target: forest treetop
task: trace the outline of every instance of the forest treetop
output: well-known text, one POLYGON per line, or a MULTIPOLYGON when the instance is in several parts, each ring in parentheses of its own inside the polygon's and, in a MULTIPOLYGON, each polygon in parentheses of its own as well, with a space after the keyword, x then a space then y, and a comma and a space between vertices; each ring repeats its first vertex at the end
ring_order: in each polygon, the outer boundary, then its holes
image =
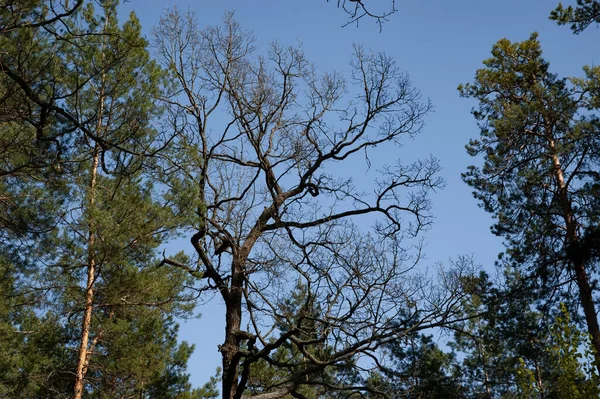
MULTIPOLYGON (((497 279, 479 270, 473 257, 464 255, 431 273, 424 271, 423 233, 433 224, 431 197, 443 186, 439 161, 433 156, 419 158, 412 149, 433 109, 392 55, 359 45, 352 46, 349 65, 343 73, 310 61, 302 46, 274 43, 263 49, 231 13, 220 24, 200 26, 201 16, 169 8, 147 39, 135 14, 119 23, 118 1, 32 1, 4 1, 0 19, 0 224, 2 241, 0 315, 1 395, 37 397, 178 397, 270 398, 440 396, 442 392, 451 397, 528 397, 546 393, 560 397, 577 390, 583 397, 597 394, 599 367, 592 348, 600 348, 600 331, 596 317, 598 146, 598 67, 586 67, 584 77, 568 79, 552 74, 536 34, 521 42, 499 40, 471 83, 463 85, 460 93, 479 102, 473 113, 482 131, 467 147, 471 155, 483 157, 483 164, 471 167, 463 177, 495 221, 492 231, 506 241, 497 279), (225 333, 217 349, 222 360, 218 376, 201 389, 191 389, 185 366, 194 347, 177 341, 175 317, 188 317, 195 305, 216 296, 221 303, 225 333), (453 352, 441 350, 428 333, 444 331, 453 352), (364 165, 365 179, 355 173, 357 163, 364 165)), ((579 32, 597 20, 595 2, 583 1, 574 8, 558 7, 551 16, 579 32)), ((397 7, 376 14, 365 1, 338 1, 337 6, 354 22, 374 19, 381 24, 397 7)), ((468 224, 465 215, 453 228, 455 236, 468 224)))

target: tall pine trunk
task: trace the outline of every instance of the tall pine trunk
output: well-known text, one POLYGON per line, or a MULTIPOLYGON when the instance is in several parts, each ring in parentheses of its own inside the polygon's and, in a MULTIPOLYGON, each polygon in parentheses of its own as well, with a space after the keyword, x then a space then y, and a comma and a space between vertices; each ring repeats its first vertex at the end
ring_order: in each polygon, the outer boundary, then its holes
MULTIPOLYGON (((588 332, 591 336, 593 345, 596 351, 595 357, 597 370, 600 374, 600 328, 594 303, 592 293, 592 289, 586 269, 586 259, 582 255, 573 250, 573 255, 568 259, 572 262, 575 273, 576 281, 579 291, 581 305, 583 309, 586 321, 588 332)), ((568 190, 560 160, 556 154, 554 140, 549 137, 549 142, 552 153, 552 161, 555 179, 557 184, 559 197, 560 202, 567 233, 566 238, 568 248, 576 248, 580 242, 580 237, 577 230, 577 222, 574 215, 571 201, 569 197, 568 190)))
MULTIPOLYGON (((89 356, 91 351, 88 347, 92 314, 93 310, 94 288, 94 284, 96 276, 95 247, 95 229, 93 216, 90 216, 88 223, 88 231, 87 250, 88 254, 87 267, 87 277, 85 295, 85 304, 78 359, 75 377, 74 394, 74 399, 81 399, 84 385, 84 380, 89 362, 89 356)), ((95 192, 97 177, 97 170, 99 163, 99 145, 96 144, 93 154, 89 187, 88 213, 94 208, 95 202, 95 192)))
MULTIPOLYGON (((81 399, 84 385, 84 381, 88 366, 91 354, 99 338, 98 334, 90 347, 89 343, 89 339, 92 315, 93 311, 94 289, 94 284, 96 279, 95 240, 95 223, 93 213, 96 198, 95 194, 101 147, 96 141, 93 151, 92 162, 90 173, 88 209, 88 235, 87 248, 88 252, 87 273, 85 296, 85 305, 78 359, 74 389, 74 399, 81 399)), ((99 91, 99 107, 97 129, 97 134, 100 135, 103 127, 102 120, 104 112, 104 86, 107 72, 103 71, 99 91)), ((105 21, 105 28, 108 24, 108 15, 105 21)), ((105 49, 103 45, 102 52, 103 57, 105 49)))

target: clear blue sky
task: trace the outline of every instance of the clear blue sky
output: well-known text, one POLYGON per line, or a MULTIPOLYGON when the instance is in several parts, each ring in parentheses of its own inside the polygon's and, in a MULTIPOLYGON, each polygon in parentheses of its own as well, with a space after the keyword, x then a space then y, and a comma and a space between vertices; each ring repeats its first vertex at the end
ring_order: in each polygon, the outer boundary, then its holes
MULTIPOLYGON (((307 56, 321 71, 346 69, 353 43, 360 43, 373 50, 386 52, 397 60, 399 66, 409 74, 414 85, 434 103, 435 111, 426 117, 426 125, 420 137, 406 143, 402 151, 389 154, 391 163, 397 158, 433 155, 440 159, 447 187, 434 196, 435 225, 426 233, 427 255, 425 266, 448 260, 462 254, 472 254, 487 270, 492 270, 494 260, 502 248, 500 240, 490 233, 491 219, 478 207, 467 186, 460 180, 460 175, 472 161, 463 148, 469 139, 478 135, 478 129, 470 112, 474 102, 458 97, 457 84, 472 81, 475 71, 489 55, 493 43, 504 37, 514 41, 526 40, 533 31, 538 31, 545 55, 555 73, 565 76, 581 76, 581 66, 600 62, 600 31, 594 27, 576 37, 565 27, 559 27, 546 17, 559 0, 548 0, 396 0, 398 12, 390 18, 381 32, 372 20, 365 19, 357 26, 340 27, 346 20, 345 14, 336 8, 337 0, 223 0, 217 1, 131 0, 122 5, 122 20, 130 9, 138 14, 147 36, 165 9, 174 5, 184 9, 195 9, 201 26, 218 24, 226 10, 234 10, 236 17, 243 27, 253 31, 257 38, 258 50, 265 49, 268 42, 275 39, 284 44, 301 43, 307 56)), ((197 345, 189 365, 193 385, 202 385, 221 362, 216 346, 223 341, 224 323, 218 298, 197 308, 202 318, 181 325, 181 338, 197 345)), ((389 0, 364 0, 378 4, 389 0)))

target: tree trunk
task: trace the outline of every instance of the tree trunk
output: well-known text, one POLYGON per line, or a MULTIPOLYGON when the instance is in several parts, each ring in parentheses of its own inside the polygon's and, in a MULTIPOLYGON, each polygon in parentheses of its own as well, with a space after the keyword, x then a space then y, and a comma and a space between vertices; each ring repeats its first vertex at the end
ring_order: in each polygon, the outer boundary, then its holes
MULTIPOLYGON (((89 352, 88 347, 91 322, 93 307, 94 285, 96 274, 96 266, 94 253, 95 249, 95 242, 94 221, 91 216, 88 222, 88 253, 87 276, 85 295, 85 302, 84 315, 82 323, 82 329, 77 367, 75 376, 74 395, 74 399, 82 399, 83 383, 89 361, 89 352)), ((96 144, 93 155, 89 188, 90 190, 89 194, 88 211, 93 209, 95 202, 95 189, 97 177, 97 170, 99 162, 99 145, 96 144)))
POLYGON ((536 382, 540 394, 539 398, 541 399, 545 399, 545 394, 544 387, 541 374, 541 369, 536 359, 535 363, 536 371, 536 382))
POLYGON ((223 399, 239 399, 244 392, 238 392, 239 369, 240 343, 239 333, 242 319, 242 291, 243 279, 242 266, 235 260, 232 267, 232 279, 231 286, 226 301, 226 316, 225 339, 224 343, 220 348, 222 356, 223 373, 222 388, 222 395, 223 399))
POLYGON ((595 356, 596 360, 596 367, 600 375, 600 327, 598 321, 592 294, 592 290, 590 284, 588 276, 585 269, 585 261, 579 261, 574 264, 577 284, 579 289, 580 299, 586 320, 588 331, 592 338, 592 342, 596 352, 595 356))
MULTIPOLYGON (((591 336, 593 345, 596 351, 596 368, 600 374, 600 328, 598 321, 592 294, 592 290, 586 270, 586 259, 575 250, 573 255, 569 259, 573 265, 580 296, 580 301, 585 315, 588 332, 591 336)), ((560 201, 567 232, 566 241, 565 245, 569 248, 577 248, 580 240, 577 229, 577 222, 574 216, 572 206, 560 161, 556 154, 554 141, 549 139, 550 148, 553 152, 552 158, 554 173, 558 188, 559 201, 560 201)))
MULTIPOLYGON (((89 362, 89 357, 100 337, 100 331, 91 346, 88 347, 94 296, 94 285, 97 271, 95 257, 95 220, 90 214, 88 222, 88 265, 86 286, 84 315, 82 323, 82 329, 77 368, 76 370, 74 390, 74 399, 81 399, 84 385, 84 380, 87 370, 89 362)), ((95 193, 100 154, 101 149, 99 143, 96 142, 94 147, 90 175, 88 209, 89 213, 95 208, 95 193)), ((99 101, 98 120, 96 128, 99 136, 101 135, 103 128, 103 119, 105 108, 105 92, 106 70, 102 70, 99 92, 99 101)), ((105 15, 105 30, 108 26, 109 20, 109 15, 105 15)), ((101 56, 104 58, 106 49, 103 43, 101 56)))
POLYGON ((482 342, 477 342, 478 351, 480 356, 480 359, 482 363, 482 366, 484 374, 484 383, 486 394, 486 399, 491 399, 492 397, 490 382, 489 376, 487 368, 487 358, 485 354, 485 351, 481 343, 482 342))

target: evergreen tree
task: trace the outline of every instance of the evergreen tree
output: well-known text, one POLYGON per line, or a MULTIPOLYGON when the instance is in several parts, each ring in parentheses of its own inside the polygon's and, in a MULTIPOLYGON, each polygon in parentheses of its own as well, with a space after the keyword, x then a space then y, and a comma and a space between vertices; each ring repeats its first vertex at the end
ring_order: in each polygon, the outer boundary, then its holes
POLYGON ((586 334, 582 333, 572 321, 565 305, 561 303, 559 312, 550 328, 547 344, 541 351, 547 361, 544 365, 534 364, 532 368, 524 359, 520 358, 516 381, 517 387, 517 397, 521 399, 542 397, 557 399, 580 398, 594 398, 600 395, 598 374, 595 365, 595 350, 586 334))
POLYGON ((23 28, 31 29, 35 29, 52 24, 62 19, 69 17, 83 5, 84 0, 75 0, 71 2, 58 2, 54 0, 2 0, 0 3, 0 8, 3 12, 0 13, 0 34, 5 34, 9 32, 23 28))
POLYGON ((511 285, 520 281, 507 273, 502 287, 492 285, 485 274, 464 283, 471 285, 471 297, 465 305, 465 316, 471 315, 470 319, 462 325, 454 326, 455 332, 454 340, 449 343, 461 360, 457 366, 461 375, 466 398, 547 398, 596 397, 597 381, 593 348, 589 339, 571 320, 565 305, 561 304, 560 312, 555 315, 537 312, 532 305, 526 291, 519 292, 519 288, 511 285))
POLYGON ((500 320, 507 321, 497 313, 500 309, 496 306, 495 290, 486 273, 481 273, 478 277, 466 278, 462 281, 470 295, 463 302, 462 307, 466 320, 454 327, 454 340, 449 343, 454 350, 462 352, 460 368, 465 385, 469 393, 470 397, 491 399, 496 392, 502 392, 510 383, 510 368, 506 366, 511 360, 507 343, 500 332, 499 325, 500 320))
POLYGON ((573 32, 577 34, 582 32, 589 26, 594 23, 600 23, 600 3, 596 0, 577 0, 577 7, 570 6, 564 7, 561 2, 550 14, 550 19, 555 20, 560 25, 569 25, 573 32))
POLYGON ((386 347, 386 355, 383 359, 388 359, 389 364, 384 367, 382 373, 370 375, 370 382, 375 391, 379 391, 387 395, 374 393, 371 397, 385 397, 401 399, 450 398, 463 398, 466 390, 461 384, 460 370, 453 353, 444 353, 433 340, 431 336, 414 333, 393 342, 386 347))
POLYGON ((288 394, 283 398, 290 399, 295 395, 313 399, 327 397, 328 390, 324 386, 328 384, 336 385, 336 372, 343 372, 343 366, 331 367, 320 369, 312 367, 306 356, 313 356, 318 359, 326 359, 328 350, 326 340, 322 338, 324 334, 318 321, 322 316, 322 309, 308 291, 306 285, 299 280, 288 298, 285 298, 279 306, 280 321, 276 326, 282 335, 289 335, 292 339, 277 348, 273 356, 272 362, 262 360, 252 365, 248 381, 248 392, 252 394, 267 393, 277 389, 280 383, 288 380, 293 376, 299 375, 308 384, 299 388, 292 394, 288 394))
MULTIPOLYGON (((2 119, 0 140, 5 140, 0 187, 2 246, 13 249, 1 260, 2 294, 0 301, 1 366, 0 393, 15 397, 77 397, 106 398, 135 396, 151 398, 208 397, 208 390, 191 390, 184 367, 193 348, 177 342, 173 317, 188 315, 191 306, 185 291, 188 275, 164 266, 156 257, 158 247, 171 237, 178 225, 178 211, 153 182, 156 164, 149 156, 164 148, 151 124, 160 113, 155 101, 161 86, 162 71, 150 60, 138 21, 133 13, 125 24, 119 25, 116 17, 117 1, 102 1, 98 13, 92 2, 78 3, 53 21, 50 13, 31 16, 45 22, 42 30, 27 22, 4 33, 0 40, 7 44, 1 56, 2 119)), ((44 2, 29 2, 30 10, 43 10, 44 2)))
POLYGON ((69 333, 55 313, 40 310, 34 306, 40 293, 22 291, 19 283, 20 275, 17 267, 20 263, 18 258, 5 255, 0 258, 0 397, 15 398, 53 397, 53 392, 66 390, 71 380, 71 374, 60 372, 70 367, 68 350, 64 347, 69 341, 69 333))
POLYGON ((573 302, 574 298, 567 289, 569 281, 576 281, 579 293, 578 304, 582 307, 588 329, 596 349, 600 349, 600 329, 598 325, 592 280, 599 260, 596 248, 599 220, 597 209, 600 159, 600 123, 596 115, 585 113, 598 105, 592 89, 597 86, 600 68, 586 68, 586 78, 569 80, 560 78, 549 72, 549 64, 543 59, 536 33, 530 39, 520 43, 512 43, 504 38, 493 47, 492 57, 484 62, 485 68, 478 70, 474 83, 459 87, 462 96, 478 99, 480 107, 472 112, 481 126, 481 137, 470 142, 468 149, 470 155, 484 155, 483 167, 471 166, 463 179, 475 189, 475 195, 496 220, 492 231, 506 240, 508 259, 522 278, 523 288, 539 299, 552 299, 554 293, 563 294, 563 300, 573 302))

